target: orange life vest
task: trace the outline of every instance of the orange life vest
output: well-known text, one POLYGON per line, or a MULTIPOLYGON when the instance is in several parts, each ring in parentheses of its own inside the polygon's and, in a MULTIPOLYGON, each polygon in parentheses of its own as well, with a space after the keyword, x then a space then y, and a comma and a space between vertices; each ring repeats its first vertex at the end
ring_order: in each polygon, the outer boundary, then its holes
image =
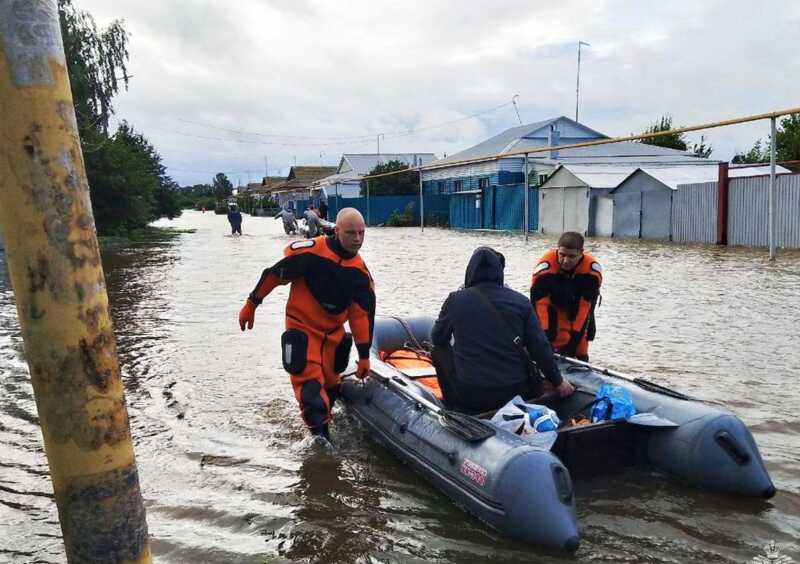
POLYGON ((585 253, 573 271, 569 272, 561 271, 557 258, 557 250, 550 250, 543 255, 534 268, 531 285, 531 300, 541 326, 556 352, 579 358, 588 358, 588 341, 594 339, 594 312, 602 282, 602 267, 592 255, 585 253))
POLYGON ((426 353, 410 349, 400 349, 389 353, 382 352, 380 355, 382 359, 416 381, 425 386, 432 391, 437 399, 442 400, 443 395, 430 355, 426 353))
POLYGON ((258 305, 276 286, 291 283, 289 298, 286 305, 286 327, 301 329, 308 334, 310 339, 326 339, 331 334, 340 330, 345 321, 349 321, 351 331, 361 358, 367 358, 372 338, 375 310, 375 297, 373 280, 362 258, 357 254, 349 258, 337 254, 331 247, 339 242, 330 242, 328 237, 320 236, 310 240, 295 241, 286 247, 283 259, 265 270, 249 299, 258 305))

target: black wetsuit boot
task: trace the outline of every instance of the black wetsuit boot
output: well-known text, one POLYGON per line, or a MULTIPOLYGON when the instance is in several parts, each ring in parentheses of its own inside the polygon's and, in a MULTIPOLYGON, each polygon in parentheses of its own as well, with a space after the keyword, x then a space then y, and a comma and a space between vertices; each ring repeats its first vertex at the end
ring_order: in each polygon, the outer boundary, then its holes
POLYGON ((330 439, 328 424, 318 426, 309 428, 311 434, 323 437, 327 441, 332 444, 331 437, 330 439))

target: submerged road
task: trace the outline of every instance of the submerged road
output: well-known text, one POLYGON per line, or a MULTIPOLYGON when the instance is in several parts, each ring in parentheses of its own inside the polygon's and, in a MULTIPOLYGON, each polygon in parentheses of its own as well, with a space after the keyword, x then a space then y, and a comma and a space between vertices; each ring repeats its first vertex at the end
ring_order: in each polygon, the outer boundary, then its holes
MULTIPOLYGON (((583 542, 573 558, 508 541, 465 514, 370 439, 339 407, 332 433, 337 449, 326 453, 306 439, 288 379, 281 367, 279 346, 287 288, 278 288, 257 311, 255 330, 242 334, 237 325, 237 312, 265 266, 274 263, 289 240, 277 220, 245 216, 243 237, 231 238, 225 217, 187 211, 181 219, 156 225, 197 231, 167 235, 103 255, 154 554, 158 562, 260 563, 265 562, 559 562, 740 563, 762 555, 770 540, 800 563, 800 253, 781 253, 776 264, 769 264, 765 251, 610 240, 589 241, 588 248, 605 266, 605 281, 591 361, 634 375, 641 375, 735 411, 752 430, 779 493, 770 501, 754 501, 700 492, 653 473, 635 471, 576 482, 576 497, 583 542)), ((0 252, 0 562, 65 562, 63 548, 6 266, 0 252)), ((363 254, 376 282, 379 315, 436 315, 445 295, 462 283, 466 263, 475 246, 490 245, 505 253, 508 284, 526 294, 534 261, 555 241, 534 236, 527 245, 518 234, 459 232, 436 229, 369 229, 363 254)))

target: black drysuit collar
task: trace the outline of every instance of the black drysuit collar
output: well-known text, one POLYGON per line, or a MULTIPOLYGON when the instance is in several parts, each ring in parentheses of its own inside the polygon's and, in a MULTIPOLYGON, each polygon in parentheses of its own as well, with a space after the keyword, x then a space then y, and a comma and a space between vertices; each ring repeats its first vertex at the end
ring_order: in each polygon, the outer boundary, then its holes
POLYGON ((341 243, 335 235, 331 235, 326 237, 326 242, 329 248, 335 253, 339 256, 345 259, 351 259, 355 257, 358 253, 352 253, 346 250, 341 244, 341 243))

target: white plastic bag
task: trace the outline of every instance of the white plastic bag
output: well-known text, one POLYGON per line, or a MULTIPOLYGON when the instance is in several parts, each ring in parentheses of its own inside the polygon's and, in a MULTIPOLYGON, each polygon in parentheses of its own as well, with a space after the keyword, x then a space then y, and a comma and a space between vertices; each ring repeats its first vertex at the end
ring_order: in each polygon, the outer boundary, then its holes
POLYGON ((526 403, 519 394, 497 411, 491 420, 495 425, 509 432, 523 437, 526 441, 546 449, 551 447, 557 435, 556 431, 560 423, 557 413, 546 406, 526 403))

